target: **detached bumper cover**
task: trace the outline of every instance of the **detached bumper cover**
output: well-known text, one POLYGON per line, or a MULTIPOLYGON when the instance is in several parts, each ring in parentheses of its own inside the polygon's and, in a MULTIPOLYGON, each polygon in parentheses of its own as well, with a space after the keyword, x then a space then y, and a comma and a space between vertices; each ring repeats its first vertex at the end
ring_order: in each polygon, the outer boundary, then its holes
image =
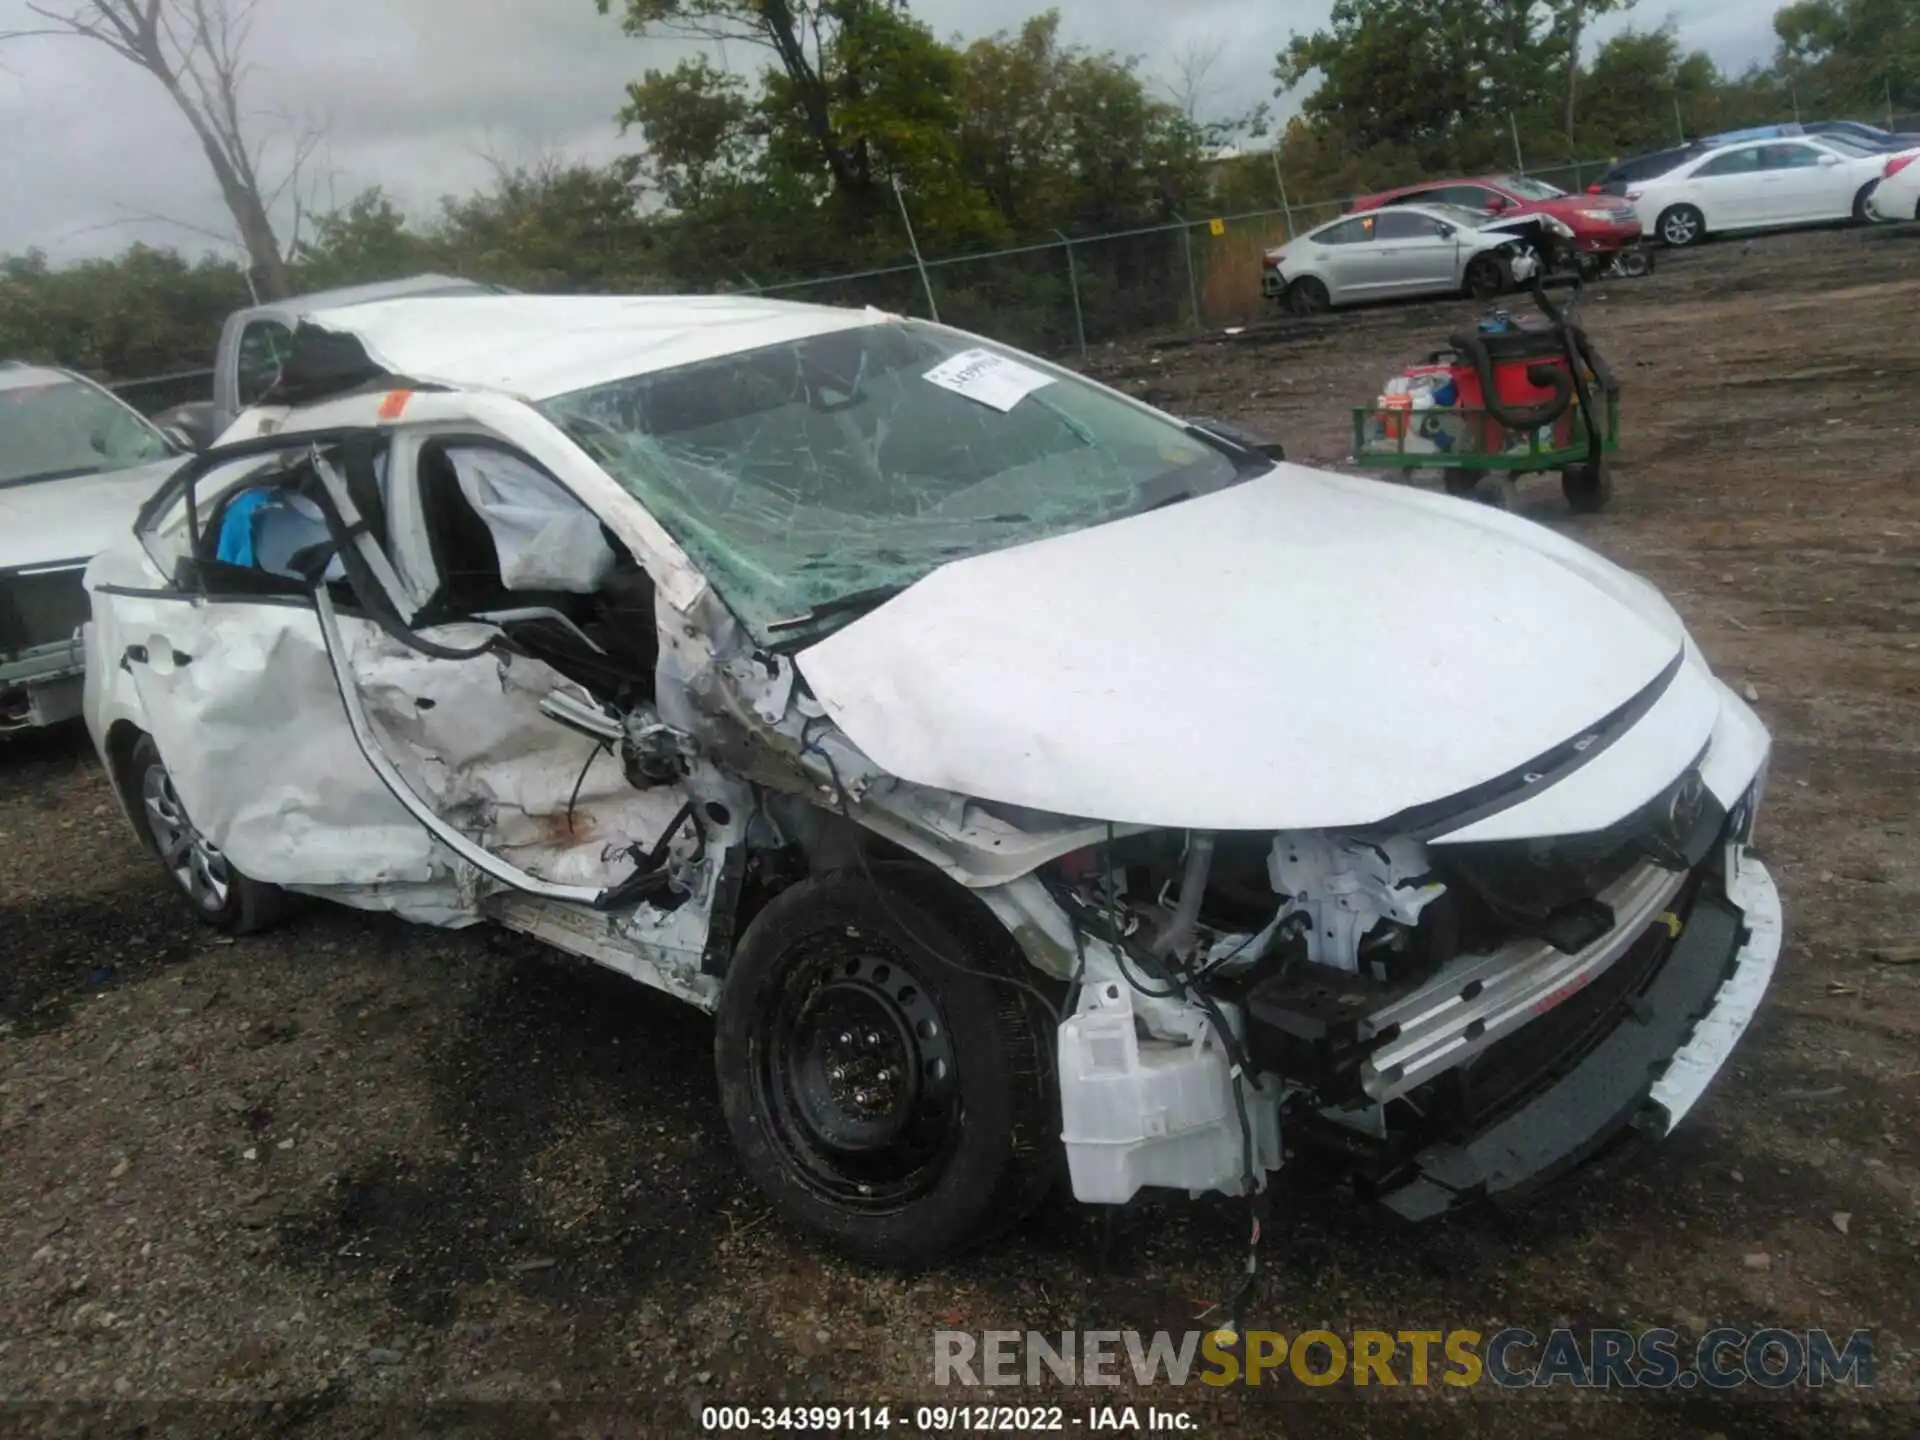
POLYGON ((1517 1195, 1581 1162, 1634 1122, 1656 1135, 1668 1134, 1695 1105, 1748 1026, 1771 980, 1781 945, 1783 925, 1778 892, 1762 864, 1744 853, 1729 852, 1726 878, 1702 889, 1663 963, 1613 1032, 1556 1084, 1466 1141, 1430 1146, 1414 1159, 1413 1177, 1381 1197, 1388 1207, 1411 1221, 1432 1218, 1467 1201, 1517 1195))

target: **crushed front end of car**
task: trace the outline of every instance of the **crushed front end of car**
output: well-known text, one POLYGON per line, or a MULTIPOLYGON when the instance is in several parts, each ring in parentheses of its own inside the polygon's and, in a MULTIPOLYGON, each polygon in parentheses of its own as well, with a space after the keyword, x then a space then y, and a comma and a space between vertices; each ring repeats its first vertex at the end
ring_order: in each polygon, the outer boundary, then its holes
POLYGON ((1425 1219, 1467 1202, 1515 1197, 1573 1166, 1627 1128, 1662 1136, 1688 1112, 1745 1028, 1769 982, 1780 943, 1779 897, 1749 846, 1758 781, 1728 810, 1691 768, 1651 802, 1599 835, 1447 846, 1406 834, 1141 835, 1054 864, 1049 887, 1078 926, 1104 940, 1109 964, 1084 983, 1059 1043, 1065 1138, 1078 1198, 1111 1203, 1129 1200, 1143 1184, 1235 1193, 1282 1154, 1338 1175, 1408 1219, 1425 1219), (1240 1144, 1243 1112, 1254 1143, 1240 1144))
POLYGON ((918 825, 929 852, 994 910, 1035 967, 1068 985, 1057 1049, 1061 1133, 1078 1199, 1121 1204, 1147 1186, 1244 1195, 1284 1162, 1326 1169, 1404 1217, 1420 1220, 1473 1201, 1516 1199, 1631 1131, 1659 1137, 1681 1121, 1725 1062, 1765 993, 1782 943, 1779 895, 1751 845, 1771 746, 1758 718, 1712 671, 1654 588, 1539 526, 1406 491, 1280 466, 1281 475, 1174 511, 1130 542, 1123 526, 963 564, 798 656, 800 670, 879 774, 866 808, 905 807, 914 783, 948 790, 946 812, 1009 832, 977 847, 997 862, 1042 845, 1053 854, 1006 883, 953 847, 958 828, 918 825), (1208 566, 1155 566, 1154 541, 1208 566), (1324 598, 1365 568, 1372 592, 1324 598), (1486 594, 1492 575, 1514 584, 1508 605, 1486 594), (1174 605, 1183 585, 1219 603, 1174 605), (1047 624, 995 624, 1013 610, 1047 624))

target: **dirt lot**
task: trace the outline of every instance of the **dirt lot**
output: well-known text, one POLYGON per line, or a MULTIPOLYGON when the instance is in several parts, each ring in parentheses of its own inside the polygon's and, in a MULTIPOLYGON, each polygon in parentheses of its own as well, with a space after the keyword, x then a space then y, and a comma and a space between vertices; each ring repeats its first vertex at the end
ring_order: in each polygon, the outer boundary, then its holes
MULTIPOLYGON (((0 1432, 133 1434, 612 1433, 692 1433, 703 1402, 892 1403, 957 1397, 929 1385, 932 1329, 1191 1329, 1195 1297, 1217 1296, 1241 1260, 1243 1212, 1227 1202, 1146 1201, 1110 1221, 1061 1197, 1005 1245, 942 1273, 905 1278, 840 1264, 782 1230, 736 1174, 718 1115, 705 1020, 488 931, 445 934, 317 907, 280 932, 232 943, 195 932, 124 825, 82 737, 67 733, 0 746, 0 1362, 0 1432)), ((1267 1387, 1153 1395, 1222 1434, 1905 1434, 1914 1431, 1920 1323, 1919 969, 1871 958, 1920 936, 1920 457, 1920 235, 1911 227, 1718 245, 1588 293, 1583 314, 1627 383, 1627 436, 1612 510, 1574 521, 1550 483, 1526 491, 1523 508, 1645 573, 1669 593, 1729 683, 1751 688, 1778 744, 1761 838, 1789 904, 1789 940, 1774 990, 1734 1064, 1671 1144, 1510 1217, 1406 1233, 1312 1192, 1278 1196, 1256 1324, 1282 1330, 1670 1324, 1693 1336, 1716 1324, 1878 1330, 1875 1391, 1616 1404, 1554 1392, 1519 1398, 1267 1387)), ((1170 408, 1263 427, 1307 461, 1342 462, 1347 410, 1473 310, 1454 304, 1376 310, 1304 339, 1103 350, 1089 368, 1170 408)))

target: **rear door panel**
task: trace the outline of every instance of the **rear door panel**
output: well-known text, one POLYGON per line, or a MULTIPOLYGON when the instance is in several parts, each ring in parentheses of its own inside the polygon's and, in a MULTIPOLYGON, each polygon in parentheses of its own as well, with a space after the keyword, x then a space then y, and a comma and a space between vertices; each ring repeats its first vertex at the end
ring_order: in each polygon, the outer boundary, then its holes
MULTIPOLYGON (((137 694, 146 723, 194 824, 244 873, 265 882, 308 890, 342 890, 384 897, 379 906, 440 923, 454 923, 465 908, 431 841, 382 788, 357 751, 334 687, 313 611, 296 603, 123 594, 108 595, 119 654, 104 653, 101 661, 120 664, 137 694)), ((368 622, 347 617, 342 624, 360 645, 379 633, 368 622)), ((357 904, 354 893, 335 897, 357 904)))

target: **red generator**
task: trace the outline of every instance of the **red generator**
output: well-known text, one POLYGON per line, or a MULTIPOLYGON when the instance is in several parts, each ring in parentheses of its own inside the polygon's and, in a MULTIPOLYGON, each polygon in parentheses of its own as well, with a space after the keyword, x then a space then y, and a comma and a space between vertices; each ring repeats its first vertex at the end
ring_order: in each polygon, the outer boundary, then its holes
POLYGON ((1537 434, 1542 449, 1561 450, 1572 444, 1576 412, 1569 402, 1575 396, 1574 373, 1562 338, 1553 331, 1521 328, 1486 329, 1506 317, 1488 321, 1471 338, 1461 333, 1450 338, 1451 349, 1434 354, 1432 362, 1449 366, 1457 389, 1459 406, 1470 412, 1480 412, 1486 432, 1476 449, 1495 453, 1512 447, 1528 433, 1537 434), (1483 375, 1491 375, 1493 397, 1490 405, 1483 375))
POLYGON ((1512 503, 1514 479, 1524 473, 1559 470, 1567 499, 1577 511, 1603 508, 1611 491, 1606 455, 1618 446, 1618 383, 1584 330, 1570 320, 1572 307, 1556 307, 1538 281, 1532 295, 1548 324, 1528 326, 1499 311, 1448 337, 1448 346, 1392 379, 1374 406, 1355 412, 1356 464, 1383 468, 1440 470, 1448 492, 1462 496, 1475 494, 1488 471, 1504 477, 1496 503, 1512 503))

